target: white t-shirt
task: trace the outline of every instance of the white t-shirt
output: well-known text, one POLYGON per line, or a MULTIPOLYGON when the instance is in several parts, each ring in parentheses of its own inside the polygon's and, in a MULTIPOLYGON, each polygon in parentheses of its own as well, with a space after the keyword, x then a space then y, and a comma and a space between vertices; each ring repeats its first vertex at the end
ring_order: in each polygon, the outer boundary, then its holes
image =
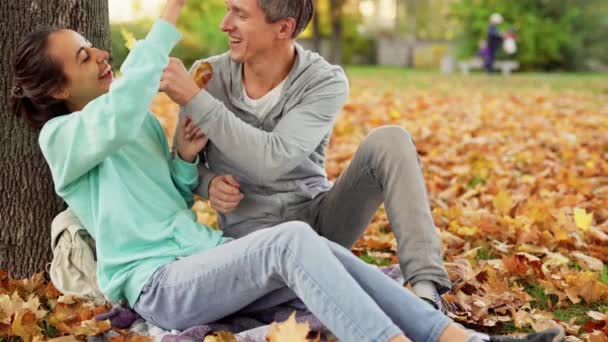
POLYGON ((285 78, 283 81, 265 95, 258 99, 251 99, 248 95, 243 84, 242 83, 243 98, 246 105, 250 107, 251 111, 259 120, 263 120, 264 118, 269 112, 279 101, 282 89, 286 80, 285 78))

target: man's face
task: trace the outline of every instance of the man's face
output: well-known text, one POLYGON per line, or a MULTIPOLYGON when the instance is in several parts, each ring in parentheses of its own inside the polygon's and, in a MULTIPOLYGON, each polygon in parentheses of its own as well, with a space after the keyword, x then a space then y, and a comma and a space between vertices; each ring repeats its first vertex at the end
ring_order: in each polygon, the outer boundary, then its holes
POLYGON ((221 30, 229 35, 230 45, 230 56, 234 61, 242 63, 249 62, 254 62, 258 57, 262 57, 268 54, 272 49, 276 43, 278 34, 280 30, 280 23, 267 23, 265 14, 259 6, 257 0, 226 0, 227 12, 220 25, 221 30))

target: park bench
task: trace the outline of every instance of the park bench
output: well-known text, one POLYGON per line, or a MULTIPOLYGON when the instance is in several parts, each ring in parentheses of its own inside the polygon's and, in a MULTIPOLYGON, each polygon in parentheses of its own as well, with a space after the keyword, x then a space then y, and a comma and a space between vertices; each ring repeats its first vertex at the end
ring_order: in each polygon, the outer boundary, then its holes
MULTIPOLYGON (((469 74, 469 70, 479 69, 483 69, 484 65, 482 58, 471 58, 473 59, 459 61, 459 68, 462 74, 469 74)), ((494 68, 499 69, 503 75, 509 75, 513 70, 517 70, 519 67, 519 62, 511 60, 498 60, 494 62, 494 68)))

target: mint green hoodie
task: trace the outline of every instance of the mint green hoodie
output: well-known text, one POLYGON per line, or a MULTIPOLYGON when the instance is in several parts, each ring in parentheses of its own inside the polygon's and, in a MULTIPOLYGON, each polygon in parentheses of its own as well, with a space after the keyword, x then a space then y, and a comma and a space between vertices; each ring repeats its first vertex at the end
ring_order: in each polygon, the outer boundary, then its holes
POLYGON ((112 83, 108 93, 93 100, 80 111, 55 118, 46 123, 40 134, 39 144, 51 170, 56 191, 74 211, 96 242, 97 254, 97 272, 99 287, 111 301, 126 299, 131 306, 135 304, 143 286, 157 269, 181 256, 188 256, 211 248, 223 242, 222 233, 197 223, 195 215, 190 209, 193 203, 192 191, 198 184, 197 161, 191 164, 170 155, 166 138, 158 121, 148 110, 153 98, 157 93, 162 72, 168 63, 168 55, 181 36, 175 26, 158 19, 145 39, 135 45, 121 68, 122 78, 112 83))

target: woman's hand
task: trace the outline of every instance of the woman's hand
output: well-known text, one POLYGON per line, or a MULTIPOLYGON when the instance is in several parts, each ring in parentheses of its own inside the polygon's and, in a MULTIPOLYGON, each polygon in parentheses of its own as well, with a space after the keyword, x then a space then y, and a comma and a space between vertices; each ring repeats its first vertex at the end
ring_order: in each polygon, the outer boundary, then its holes
POLYGON ((182 160, 191 163, 194 161, 198 153, 204 148, 208 141, 208 137, 193 123, 190 117, 185 117, 178 122, 176 145, 177 143, 177 152, 182 160))
POLYGON ((184 7, 186 0, 167 0, 163 13, 162 12, 161 18, 174 25, 175 25, 183 7, 184 7))

